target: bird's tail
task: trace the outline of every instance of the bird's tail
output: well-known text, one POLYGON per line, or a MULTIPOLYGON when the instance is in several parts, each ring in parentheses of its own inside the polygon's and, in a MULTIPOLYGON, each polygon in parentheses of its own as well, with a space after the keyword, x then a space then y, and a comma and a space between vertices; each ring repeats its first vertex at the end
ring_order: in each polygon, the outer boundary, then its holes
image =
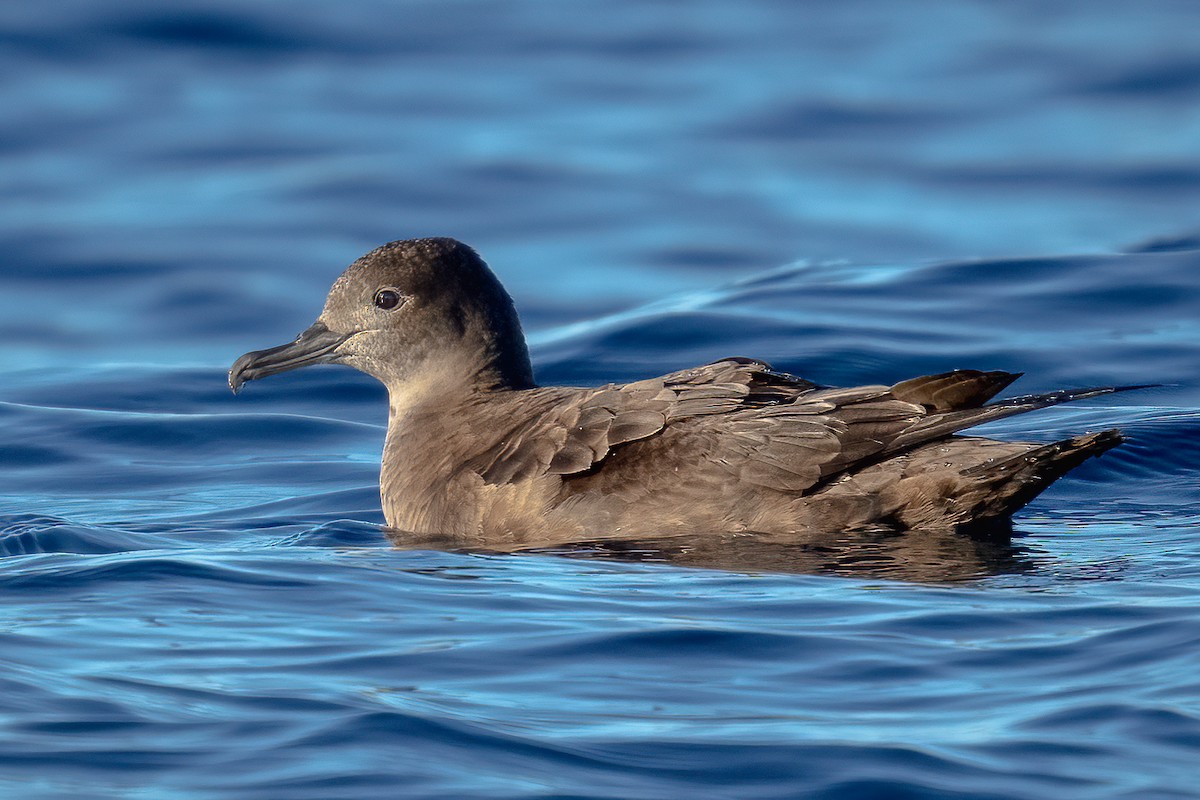
POLYGON ((954 437, 926 445, 911 452, 897 479, 881 493, 887 522, 906 529, 933 529, 956 528, 963 531, 985 530, 1010 516, 1036 497, 1058 478, 1090 457, 1097 456, 1121 443, 1124 439, 1118 430, 1106 430, 1044 445, 1016 442, 1003 442, 973 437, 954 437))
POLYGON ((982 504, 971 517, 981 521, 1009 516, 1034 499, 1057 479, 1089 458, 1100 455, 1123 442, 1124 438, 1118 430, 1110 429, 1035 447, 1004 459, 982 463, 963 471, 961 475, 981 485, 982 504))

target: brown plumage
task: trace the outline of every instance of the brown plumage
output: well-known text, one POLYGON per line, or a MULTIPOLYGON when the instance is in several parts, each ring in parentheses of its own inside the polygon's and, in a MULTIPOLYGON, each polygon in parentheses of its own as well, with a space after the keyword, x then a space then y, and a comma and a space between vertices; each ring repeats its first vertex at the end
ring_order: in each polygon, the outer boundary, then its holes
POLYGON ((1019 376, 1008 372, 961 370, 907 380, 892 386, 825 387, 776 371, 760 360, 733 358, 647 380, 592 388, 536 387, 517 316, 510 298, 475 251, 449 238, 388 243, 360 258, 335 282, 319 320, 290 344, 241 356, 230 370, 230 385, 316 362, 346 363, 378 378, 389 390, 390 414, 381 474, 381 499, 389 527, 422 535, 448 537, 459 545, 509 549, 582 540, 747 532, 806 537, 876 525, 942 530, 1006 518, 1075 465, 1120 443, 1120 434, 1110 430, 1042 446, 955 435, 966 428, 1050 405, 1118 391, 1116 386, 989 401, 1019 376))

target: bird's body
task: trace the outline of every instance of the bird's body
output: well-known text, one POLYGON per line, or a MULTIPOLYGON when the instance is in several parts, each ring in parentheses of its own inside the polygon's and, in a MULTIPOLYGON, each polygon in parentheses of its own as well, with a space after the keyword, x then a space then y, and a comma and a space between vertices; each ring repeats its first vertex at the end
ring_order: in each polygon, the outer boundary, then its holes
POLYGON ((381 498, 388 527, 425 536, 447 536, 462 544, 503 549, 591 539, 744 532, 808 537, 880 524, 905 529, 952 529, 1006 518, 1073 466, 1120 443, 1121 435, 1111 430, 1042 446, 956 435, 972 426, 1057 403, 1116 391, 1108 387, 988 402, 1018 376, 1010 373, 963 370, 909 380, 892 386, 827 388, 775 371, 759 360, 734 358, 640 382, 591 388, 536 387, 518 320, 508 295, 474 251, 452 239, 398 241, 371 252, 350 266, 334 286, 319 321, 288 346, 246 354, 231 369, 230 385, 321 360, 350 364, 379 378, 389 390, 390 414, 381 472, 381 498))

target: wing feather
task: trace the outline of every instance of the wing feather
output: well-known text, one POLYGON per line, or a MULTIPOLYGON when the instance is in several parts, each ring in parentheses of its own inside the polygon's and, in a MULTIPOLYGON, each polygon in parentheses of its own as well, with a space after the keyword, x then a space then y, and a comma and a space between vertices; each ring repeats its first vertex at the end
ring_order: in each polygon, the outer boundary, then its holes
MULTIPOLYGON (((914 378, 894 385, 828 388, 776 371, 764 362, 736 357, 638 382, 590 389, 538 389, 512 393, 514 425, 494 445, 469 464, 487 483, 504 484, 549 474, 567 477, 591 472, 603 464, 615 448, 657 437, 669 428, 675 434, 662 445, 675 450, 658 454, 665 461, 687 457, 722 464, 732 480, 794 495, 805 492, 843 472, 856 470, 881 459, 986 421, 1107 390, 1037 396, 983 405, 1018 376, 1010 373, 964 370, 914 378), (694 443, 685 450, 678 449, 685 440, 694 443)), ((654 460, 655 450, 642 448, 638 458, 654 460)), ((640 464, 652 472, 654 464, 640 464)))

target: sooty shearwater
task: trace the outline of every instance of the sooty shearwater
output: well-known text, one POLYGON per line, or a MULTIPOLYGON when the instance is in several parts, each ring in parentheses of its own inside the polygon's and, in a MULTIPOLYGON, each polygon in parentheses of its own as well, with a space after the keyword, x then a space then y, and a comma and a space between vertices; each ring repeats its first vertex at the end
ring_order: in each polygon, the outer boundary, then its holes
POLYGON ((1020 374, 969 369, 913 378, 891 386, 825 387, 775 370, 760 360, 733 357, 651 379, 592 388, 537 386, 513 301, 482 259, 469 247, 451 238, 394 241, 360 257, 335 281, 318 320, 289 344, 244 354, 231 367, 228 381, 235 394, 246 381, 313 364, 338 362, 381 380, 389 393, 389 417, 379 487, 387 525, 394 530, 500 550, 584 540, 738 532, 810 537, 873 526, 910 530, 960 530, 1006 518, 1074 466, 1121 443, 1121 433, 1112 429, 1042 445, 955 435, 966 428, 1040 408, 1135 387, 1088 388, 989 401, 1020 374))

